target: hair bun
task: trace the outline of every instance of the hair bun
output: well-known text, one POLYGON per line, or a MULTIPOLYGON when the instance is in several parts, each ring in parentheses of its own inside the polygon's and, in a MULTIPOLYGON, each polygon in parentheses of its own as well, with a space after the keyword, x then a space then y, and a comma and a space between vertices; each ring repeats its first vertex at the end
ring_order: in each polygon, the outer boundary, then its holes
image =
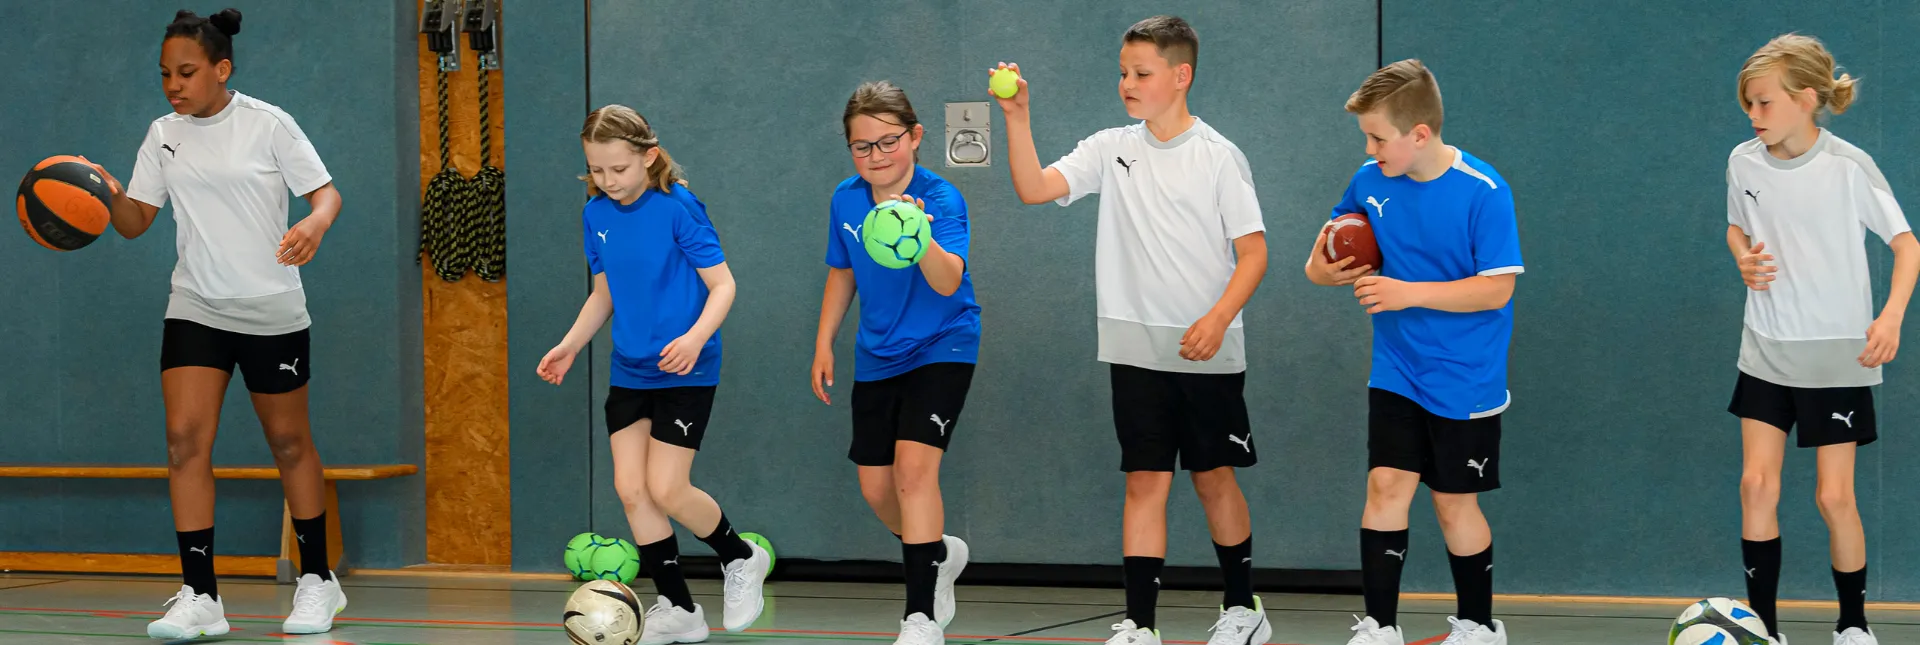
POLYGON ((211 24, 222 33, 231 36, 236 35, 241 32, 242 14, 238 9, 228 8, 215 14, 208 19, 211 24))
POLYGON ((191 10, 182 9, 177 12, 174 20, 177 21, 194 18, 198 16, 191 10))

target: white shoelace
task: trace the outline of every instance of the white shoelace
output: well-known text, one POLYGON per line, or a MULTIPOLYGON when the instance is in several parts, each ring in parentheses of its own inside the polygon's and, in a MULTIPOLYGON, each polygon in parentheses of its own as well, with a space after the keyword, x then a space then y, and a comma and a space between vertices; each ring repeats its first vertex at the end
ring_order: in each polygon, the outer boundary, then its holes
POLYGON ((297 590, 294 604, 293 615, 300 615, 304 613, 317 613, 322 610, 322 606, 326 600, 323 584, 301 588, 297 590))
POLYGON ((749 583, 748 578, 747 566, 751 562, 750 558, 737 561, 725 567, 725 597, 728 602, 732 603, 743 600, 749 583))
POLYGON ((1349 631, 1359 632, 1349 641, 1348 645, 1370 645, 1377 642, 1377 638, 1383 630, 1376 624, 1370 628, 1366 619, 1354 615, 1356 623, 1349 631))
POLYGON ((1111 625, 1111 629, 1117 632, 1116 636, 1107 642, 1111 643, 1123 642, 1128 643, 1136 643, 1140 642, 1138 627, 1123 622, 1111 625), (1120 641, 1119 638, 1125 638, 1125 641, 1120 641))
POLYGON ((1246 610, 1236 607, 1221 614, 1221 616, 1213 626, 1208 629, 1209 632, 1216 632, 1237 619, 1247 615, 1251 614, 1251 610, 1246 610))
POLYGON ((195 596, 191 590, 187 588, 183 588, 172 597, 163 603, 163 607, 174 605, 168 609, 165 617, 173 617, 176 612, 185 612, 196 605, 195 596), (176 602, 181 604, 175 605, 176 602))
POLYGON ((911 640, 917 642, 934 640, 937 634, 937 624, 932 622, 904 621, 902 627, 902 634, 903 640, 911 640))
POLYGON ((1483 628, 1491 630, 1491 627, 1483 626, 1476 624, 1470 631, 1461 620, 1456 617, 1447 617, 1451 628, 1449 635, 1440 645, 1461 645, 1469 642, 1469 636, 1483 628))

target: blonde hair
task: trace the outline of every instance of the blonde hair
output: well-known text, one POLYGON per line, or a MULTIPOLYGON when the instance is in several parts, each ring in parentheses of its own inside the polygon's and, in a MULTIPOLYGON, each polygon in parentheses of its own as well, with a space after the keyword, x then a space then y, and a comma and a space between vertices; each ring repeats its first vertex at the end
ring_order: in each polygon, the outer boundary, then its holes
MULTIPOLYGON (((580 135, 582 140, 589 143, 605 143, 618 140, 627 142, 642 155, 649 149, 658 149, 657 158, 646 169, 652 187, 663 192, 671 192, 675 183, 684 181, 684 170, 674 162, 665 148, 661 146, 654 131, 644 117, 632 109, 623 105, 613 104, 595 110, 588 115, 580 135)), ((586 182, 590 196, 598 196, 603 193, 593 182, 590 175, 582 175, 581 179, 586 182)))
POLYGON ((1743 110, 1750 107, 1745 91, 1749 83, 1777 71, 1781 72, 1783 86, 1788 92, 1797 94, 1809 88, 1814 89, 1817 97, 1816 108, 1823 108, 1835 115, 1844 113, 1855 100, 1858 79, 1844 73, 1834 77, 1837 66, 1834 58, 1817 38, 1789 33, 1774 38, 1747 59, 1737 78, 1737 99, 1743 110))
POLYGON ((1380 110, 1398 130, 1404 133, 1411 131, 1415 125, 1426 124, 1436 136, 1441 132, 1443 121, 1443 105, 1437 82, 1431 72, 1417 59, 1407 59, 1392 63, 1372 73, 1348 99, 1345 108, 1350 113, 1361 115, 1380 110))

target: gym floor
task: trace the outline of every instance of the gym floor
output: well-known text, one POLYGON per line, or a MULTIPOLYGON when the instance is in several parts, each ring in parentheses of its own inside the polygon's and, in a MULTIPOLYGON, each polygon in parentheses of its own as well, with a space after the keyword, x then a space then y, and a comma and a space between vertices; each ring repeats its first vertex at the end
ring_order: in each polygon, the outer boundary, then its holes
MULTIPOLYGON (((277 642, 376 645, 567 643, 557 623, 563 603, 576 584, 567 581, 357 574, 343 577, 351 603, 329 634, 298 637, 278 635, 279 623, 291 606, 291 587, 255 579, 226 579, 220 583, 232 634, 200 642, 277 642)), ((0 574, 0 644, 124 643, 145 640, 145 623, 157 617, 180 583, 169 577, 88 576, 0 574)), ((960 586, 959 614, 948 633, 948 644, 998 643, 1020 645, 1105 642, 1125 600, 1120 590, 960 586)), ((898 585, 770 582, 765 613, 752 631, 731 635, 716 629, 708 642, 765 644, 890 643, 897 629, 902 590, 898 585)), ((1682 607, 1675 603, 1622 604, 1497 600, 1494 613, 1507 624, 1512 645, 1621 645, 1663 643, 1669 623, 1682 607)), ((1344 645, 1362 601, 1356 596, 1262 594, 1277 644, 1344 645)), ((1161 594, 1159 620, 1166 643, 1204 643, 1217 612, 1218 593, 1169 591, 1161 594)), ((1406 600, 1400 609, 1410 645, 1438 643, 1444 636, 1452 601, 1406 600)), ((1920 642, 1920 607, 1869 606, 1876 632, 1884 643, 1920 642)), ((1781 609, 1791 643, 1829 643, 1833 608, 1788 606, 1781 609)), ((694 593, 716 625, 719 602, 717 580, 692 580, 694 593)), ((635 589, 652 603, 644 578, 635 589)))

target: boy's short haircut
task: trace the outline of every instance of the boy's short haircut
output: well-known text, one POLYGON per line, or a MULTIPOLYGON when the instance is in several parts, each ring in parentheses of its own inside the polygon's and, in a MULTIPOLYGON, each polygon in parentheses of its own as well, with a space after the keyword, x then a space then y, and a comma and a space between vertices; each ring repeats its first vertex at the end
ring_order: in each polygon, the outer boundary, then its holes
POLYGON ((1409 132, 1415 125, 1426 124, 1437 137, 1442 130, 1443 110, 1441 95, 1434 75, 1417 59, 1407 59, 1392 63, 1372 73, 1350 97, 1344 108, 1349 112, 1360 116, 1378 110, 1403 134, 1409 132))
POLYGON ((1170 67, 1185 64, 1193 66, 1197 73, 1197 59, 1199 44, 1197 34, 1188 22, 1176 16, 1160 15, 1141 20, 1129 28, 1123 37, 1123 44, 1137 42, 1152 42, 1161 55, 1169 61, 1170 67))

